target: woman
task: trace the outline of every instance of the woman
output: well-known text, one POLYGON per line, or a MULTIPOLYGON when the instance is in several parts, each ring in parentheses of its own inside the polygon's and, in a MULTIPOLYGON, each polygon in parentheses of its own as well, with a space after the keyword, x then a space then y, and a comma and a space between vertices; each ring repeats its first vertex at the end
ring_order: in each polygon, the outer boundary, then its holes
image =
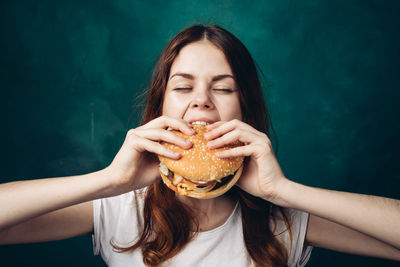
POLYGON ((0 217, 1 243, 32 242, 61 239, 84 234, 94 233, 95 252, 99 252, 109 266, 138 266, 149 265, 184 266, 214 265, 221 266, 301 266, 306 263, 313 245, 343 252, 400 260, 400 201, 386 198, 318 189, 294 183, 285 177, 274 155, 269 137, 269 122, 254 62, 247 50, 232 34, 217 26, 194 25, 182 31, 171 40, 160 56, 147 97, 147 104, 141 126, 128 132, 124 143, 111 164, 103 170, 85 175, 8 183, 0 186, 1 213, 0 217), (236 187, 226 194, 210 200, 200 200, 178 195, 164 186, 159 176, 157 154, 176 159, 181 156, 158 144, 161 140, 188 149, 193 145, 168 130, 175 129, 189 135, 193 134, 190 122, 205 121, 209 123, 207 135, 209 149, 213 149, 238 140, 246 145, 220 153, 218 157, 247 156, 245 170, 236 187))

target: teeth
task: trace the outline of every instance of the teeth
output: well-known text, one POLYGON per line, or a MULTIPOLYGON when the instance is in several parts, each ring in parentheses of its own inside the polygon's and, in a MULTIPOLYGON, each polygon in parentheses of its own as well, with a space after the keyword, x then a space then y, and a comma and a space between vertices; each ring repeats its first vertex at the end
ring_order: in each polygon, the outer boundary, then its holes
POLYGON ((204 121, 194 121, 196 122, 192 122, 192 124, 201 125, 208 125, 210 124, 204 121))

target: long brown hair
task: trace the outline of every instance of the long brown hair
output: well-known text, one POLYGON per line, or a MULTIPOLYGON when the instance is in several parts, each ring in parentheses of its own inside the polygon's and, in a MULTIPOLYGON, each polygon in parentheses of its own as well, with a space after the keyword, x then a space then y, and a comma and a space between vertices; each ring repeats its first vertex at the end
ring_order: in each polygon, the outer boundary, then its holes
MULTIPOLYGON (((258 130, 270 136, 270 121, 264 99, 255 63, 247 49, 233 34, 218 26, 194 25, 185 29, 172 38, 162 52, 154 70, 151 84, 147 92, 146 104, 142 120, 142 125, 160 116, 162 112, 163 99, 167 84, 171 66, 181 49, 187 44, 205 39, 209 41, 223 51, 230 65, 238 87, 241 109, 244 121, 258 130)), ((144 213, 144 227, 136 243, 132 246, 123 248, 113 244, 117 251, 123 252, 140 248, 143 254, 143 260, 146 265, 155 266, 175 256, 193 237, 190 230, 193 225, 198 226, 195 216, 187 206, 176 198, 175 193, 169 189, 160 181, 148 187, 145 198, 144 213)), ((271 225, 271 219, 275 224, 275 219, 272 210, 278 210, 283 217, 291 238, 291 234, 289 222, 282 209, 264 200, 255 197, 235 186, 228 192, 231 197, 238 199, 241 206, 244 241, 249 254, 257 266, 287 266, 288 254, 286 249, 274 235, 271 225)))

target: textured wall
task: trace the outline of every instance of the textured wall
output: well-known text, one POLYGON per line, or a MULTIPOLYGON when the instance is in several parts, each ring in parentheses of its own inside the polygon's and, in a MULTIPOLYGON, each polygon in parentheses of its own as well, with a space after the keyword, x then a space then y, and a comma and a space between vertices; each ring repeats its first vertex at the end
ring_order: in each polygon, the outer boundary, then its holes
MULTIPOLYGON (((81 174, 100 169, 109 164, 122 143, 127 130, 137 125, 137 96, 141 94, 148 83, 153 65, 159 53, 170 38, 185 27, 194 23, 219 24, 234 33, 249 49, 264 75, 265 94, 279 143, 278 158, 286 175, 291 179, 313 186, 400 198, 399 137, 399 77, 400 64, 399 45, 400 1, 260 1, 199 1, 130 1, 126 0, 14 1, 2 0, 0 4, 0 14, 1 162, 1 182, 16 180, 81 174)), ((30 245, 0 246, 0 256, 7 266, 98 266, 103 264, 100 258, 91 256, 91 241, 88 236, 70 240, 30 245)), ((308 266, 396 266, 393 262, 347 255, 316 249, 308 266)))

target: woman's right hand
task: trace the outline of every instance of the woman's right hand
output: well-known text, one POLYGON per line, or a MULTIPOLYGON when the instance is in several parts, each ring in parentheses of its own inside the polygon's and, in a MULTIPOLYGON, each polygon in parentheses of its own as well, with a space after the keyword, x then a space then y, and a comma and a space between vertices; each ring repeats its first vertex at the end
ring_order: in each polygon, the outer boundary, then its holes
POLYGON ((179 159, 181 155, 169 150, 158 142, 163 141, 177 145, 185 149, 189 149, 192 145, 192 143, 172 133, 169 129, 173 129, 178 130, 190 136, 195 133, 190 124, 182 119, 173 118, 165 116, 161 116, 139 127, 129 130, 122 146, 110 165, 104 170, 109 178, 113 188, 111 194, 115 195, 127 192, 136 189, 144 187, 153 183, 160 177, 158 170, 159 161, 156 155, 160 155, 174 159, 179 159))

